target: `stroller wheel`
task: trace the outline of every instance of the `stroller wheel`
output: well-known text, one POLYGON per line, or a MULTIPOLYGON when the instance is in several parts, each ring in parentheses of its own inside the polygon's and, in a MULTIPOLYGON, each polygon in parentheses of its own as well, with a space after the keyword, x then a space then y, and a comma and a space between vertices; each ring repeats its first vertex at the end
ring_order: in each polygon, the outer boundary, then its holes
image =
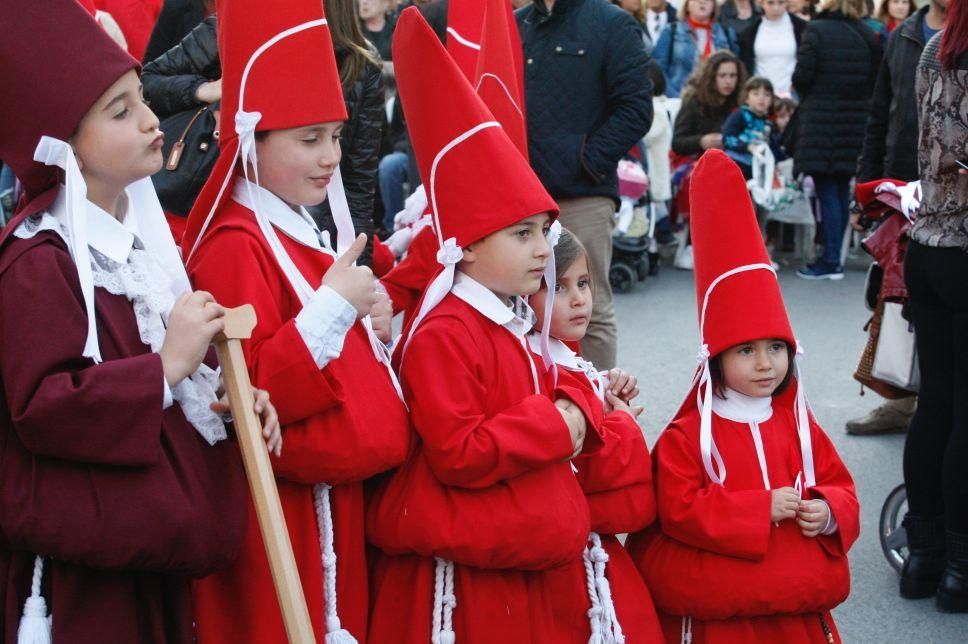
POLYGON ((890 564, 899 574, 908 554, 906 533, 902 523, 907 510, 907 501, 905 485, 901 484, 892 490, 882 506, 879 523, 879 534, 882 551, 890 564))
POLYGON ((645 281, 650 273, 650 261, 646 258, 642 258, 636 262, 636 270, 638 281, 645 281))
POLYGON ((629 292, 637 281, 637 276, 631 267, 623 263, 612 264, 609 270, 609 282, 614 291, 621 293, 629 292))

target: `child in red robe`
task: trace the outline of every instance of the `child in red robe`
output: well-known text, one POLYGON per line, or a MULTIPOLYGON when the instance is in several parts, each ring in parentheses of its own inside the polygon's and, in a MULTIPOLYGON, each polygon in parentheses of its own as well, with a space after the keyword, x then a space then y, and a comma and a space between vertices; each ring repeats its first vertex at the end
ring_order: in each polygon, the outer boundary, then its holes
POLYGON ((556 278, 550 293, 546 283, 530 300, 536 311, 541 332, 528 335, 531 350, 547 359, 550 366, 545 373, 549 388, 566 383, 589 393, 590 404, 601 406, 600 430, 605 446, 595 454, 578 456, 573 462, 576 476, 589 504, 592 531, 582 557, 553 572, 555 627, 553 642, 583 644, 590 642, 657 642, 663 638, 651 596, 627 551, 616 535, 641 531, 657 518, 651 461, 642 431, 636 421, 643 408, 629 402, 639 394, 636 379, 618 368, 604 374, 572 351, 566 343, 577 344, 585 334, 591 314, 593 286, 584 247, 570 232, 562 228, 554 253, 556 278))
MULTIPOLYGON (((353 265, 366 238, 355 238, 339 175, 339 135, 346 113, 328 26, 320 0, 289 0, 279 4, 256 0, 231 0, 217 4, 223 90, 223 124, 220 157, 188 219, 183 245, 191 277, 227 305, 253 304, 259 320, 251 338, 243 346, 253 383, 270 391, 278 409, 287 447, 273 462, 280 498, 318 642, 367 641, 368 598, 364 522, 363 481, 402 463, 409 449, 409 423, 386 349, 373 327, 388 331, 389 307, 377 294, 371 270, 353 265), (338 228, 337 258, 303 206, 317 204, 328 197, 338 228), (383 306, 382 320, 371 319, 371 312, 383 306)), ((241 555, 233 567, 196 584, 199 642, 270 644, 287 640, 257 522, 251 521, 241 555)))
POLYGON ((551 577, 548 570, 581 557, 589 529, 588 506, 567 461, 578 454, 601 446, 601 438, 585 425, 594 412, 581 391, 563 386, 551 401, 526 343, 531 312, 518 296, 536 292, 551 252, 544 234, 558 210, 528 165, 468 83, 415 7, 403 12, 395 30, 394 63, 414 147, 433 213, 439 267, 397 349, 402 383, 419 441, 408 459, 375 494, 367 514, 368 538, 380 552, 372 576, 371 642, 492 642, 541 643, 554 641, 551 577))
POLYGON ((859 534, 859 509, 853 481, 828 437, 810 415, 794 358, 799 351, 739 167, 720 151, 709 151, 701 158, 694 171, 691 196, 696 283, 702 345, 696 382, 674 420, 662 434, 653 452, 660 527, 631 537, 628 548, 653 594, 668 642, 729 643, 745 641, 799 643, 840 641, 830 610, 847 598, 850 580, 847 552, 859 534))
MULTIPOLYGON (((0 103, 0 155, 22 181, 26 195, 0 237, 0 464, 0 642, 123 642, 188 644, 194 641, 190 580, 226 566, 237 556, 245 526, 245 483, 236 446, 228 440, 217 398, 218 375, 203 362, 213 336, 222 330, 224 310, 206 293, 192 291, 149 177, 160 169, 162 136, 157 119, 141 99, 138 63, 121 50, 74 0, 3 0, 0 45, 0 82, 17 98, 0 103)), ((279 447, 278 425, 263 393, 258 402, 273 450, 279 447)))

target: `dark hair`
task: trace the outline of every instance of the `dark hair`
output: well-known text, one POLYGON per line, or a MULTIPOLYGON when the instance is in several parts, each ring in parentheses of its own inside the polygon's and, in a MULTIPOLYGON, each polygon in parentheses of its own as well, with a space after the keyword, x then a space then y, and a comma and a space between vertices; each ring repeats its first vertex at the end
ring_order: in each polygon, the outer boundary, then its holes
POLYGON ((688 79, 685 90, 682 94, 682 103, 693 97, 699 102, 700 111, 707 116, 713 116, 720 113, 724 110, 729 111, 739 106, 739 94, 746 81, 747 75, 745 66, 737 56, 728 50, 718 50, 713 53, 695 69, 688 79), (730 95, 725 97, 720 94, 716 86, 716 77, 720 67, 726 63, 733 63, 736 67, 738 76, 736 87, 730 95))
POLYGON ((791 113, 796 111, 798 104, 793 98, 787 97, 775 97, 773 104, 773 112, 777 113, 783 110, 789 110, 791 113))
POLYGON ((557 275, 561 275, 567 271, 579 258, 585 257, 587 261, 587 251, 579 239, 567 229, 562 227, 558 243, 554 249, 554 258, 557 275))
MULTIPOLYGON (((722 365, 722 356, 725 351, 711 358, 709 363, 714 395, 725 400, 725 383, 722 365)), ((773 393, 774 396, 780 394, 785 391, 792 381, 795 363, 796 353, 795 348, 787 342, 783 341, 787 348, 788 360, 788 368, 785 376, 773 393)))
POLYGON ((743 85, 740 100, 744 104, 750 92, 757 89, 764 89, 770 92, 771 95, 776 96, 772 82, 767 78, 759 76, 753 76, 746 81, 743 85))
POLYGON ((667 81, 661 66, 654 58, 650 58, 648 65, 648 74, 653 86, 653 97, 665 95, 667 81))
POLYGON ((968 0, 950 0, 946 15, 946 25, 941 39, 938 56, 943 71, 950 71, 957 68, 957 63, 960 56, 968 50, 968 0))
POLYGON ((367 64, 381 66, 379 55, 364 37, 353 0, 323 0, 324 8, 329 28, 337 55, 340 80, 344 94, 350 90, 367 64))

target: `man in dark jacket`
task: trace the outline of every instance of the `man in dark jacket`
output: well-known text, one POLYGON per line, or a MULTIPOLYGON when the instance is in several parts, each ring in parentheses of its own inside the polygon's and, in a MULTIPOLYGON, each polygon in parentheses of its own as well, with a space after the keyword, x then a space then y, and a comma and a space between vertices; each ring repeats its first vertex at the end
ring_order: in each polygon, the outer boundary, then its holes
POLYGON ((617 162, 648 132, 652 119, 652 89, 641 29, 629 14, 606 0, 536 0, 516 12, 525 59, 525 91, 530 159, 534 170, 561 210, 561 223, 575 234, 586 247, 595 288, 593 317, 582 345, 583 354, 602 370, 614 367, 616 355, 617 334, 608 273, 612 254, 611 237, 618 200, 617 162))
POLYGON ((923 7, 904 21, 890 36, 876 82, 862 150, 857 167, 857 182, 865 182, 887 177, 908 181, 918 180, 917 152, 918 144, 918 124, 915 85, 917 65, 926 41, 926 31, 935 32, 943 28, 948 0, 931 0, 928 6, 923 7))
MULTIPOLYGON (((948 0, 931 0, 928 6, 923 7, 904 21, 890 36, 876 82, 862 150, 857 166, 857 183, 886 178, 914 181, 919 178, 917 158, 919 133, 915 85, 917 68, 927 37, 944 27, 948 0)), ((865 415, 847 422, 846 432, 855 435, 873 435, 906 431, 914 414, 917 398, 913 396, 894 400, 888 400, 865 415)))

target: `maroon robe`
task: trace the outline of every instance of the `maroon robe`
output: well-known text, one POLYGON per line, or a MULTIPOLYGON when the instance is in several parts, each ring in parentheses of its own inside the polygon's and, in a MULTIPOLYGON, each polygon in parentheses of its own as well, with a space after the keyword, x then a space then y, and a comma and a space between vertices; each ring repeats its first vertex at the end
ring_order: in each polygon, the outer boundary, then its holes
POLYGON ((104 363, 96 365, 80 356, 86 334, 86 317, 75 266, 61 238, 46 231, 29 240, 11 238, 0 257, 0 531, 0 642, 14 644, 25 599, 29 596, 35 553, 46 557, 42 591, 52 615, 54 643, 180 644, 194 641, 190 580, 229 564, 239 552, 246 521, 246 490, 236 444, 230 440, 210 446, 186 420, 177 403, 163 411, 163 371, 160 357, 141 342, 131 302, 99 288, 95 292, 98 335, 104 363))

